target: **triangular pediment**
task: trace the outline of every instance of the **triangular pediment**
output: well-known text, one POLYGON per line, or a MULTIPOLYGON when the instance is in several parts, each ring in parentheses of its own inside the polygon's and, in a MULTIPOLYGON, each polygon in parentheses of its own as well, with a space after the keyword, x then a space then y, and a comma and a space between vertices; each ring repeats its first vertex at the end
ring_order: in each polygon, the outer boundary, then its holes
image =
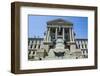
POLYGON ((73 25, 73 23, 60 18, 58 19, 52 20, 47 22, 47 25, 73 25))

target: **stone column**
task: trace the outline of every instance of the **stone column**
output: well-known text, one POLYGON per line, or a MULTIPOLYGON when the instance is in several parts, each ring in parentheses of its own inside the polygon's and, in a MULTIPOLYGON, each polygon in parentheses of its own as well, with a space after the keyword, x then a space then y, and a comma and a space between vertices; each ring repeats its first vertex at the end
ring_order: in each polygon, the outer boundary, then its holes
POLYGON ((63 41, 65 38, 65 30, 63 26, 63 41))
POLYGON ((85 50, 85 43, 86 42, 82 41, 82 45, 85 50))
POLYGON ((39 46, 39 41, 37 41, 36 48, 37 50, 39 46))
POLYGON ((49 40, 48 39, 48 30, 47 28, 46 35, 46 40, 45 41, 49 40))
POLYGON ((44 32, 44 41, 48 40, 47 39, 47 32, 48 31, 44 32))
POLYGON ((71 32, 72 32, 72 40, 74 43, 74 33, 73 28, 71 32))
POLYGON ((35 42, 37 41, 33 41, 32 45, 32 49, 34 49, 36 43, 35 42))
POLYGON ((55 35, 55 39, 57 39, 57 29, 56 27, 55 35))
POLYGON ((30 40, 29 42, 28 49, 31 49, 32 41, 30 40))
POLYGON ((48 28, 47 39, 47 41, 49 41, 50 33, 50 28, 48 28))
POLYGON ((70 40, 71 43, 72 41, 72 28, 69 28, 70 40))
POLYGON ((82 49, 82 43, 83 42, 79 41, 80 49, 82 49))

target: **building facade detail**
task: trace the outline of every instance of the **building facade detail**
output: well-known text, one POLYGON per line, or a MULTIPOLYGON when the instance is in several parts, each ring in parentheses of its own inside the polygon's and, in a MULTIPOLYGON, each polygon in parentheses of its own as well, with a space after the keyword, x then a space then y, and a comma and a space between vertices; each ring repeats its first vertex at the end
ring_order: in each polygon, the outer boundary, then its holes
POLYGON ((44 38, 28 38, 28 56, 29 60, 42 60, 57 59, 75 59, 84 58, 88 58, 88 40, 86 39, 75 39, 75 33, 73 29, 74 29, 73 27, 73 23, 66 21, 62 19, 54 19, 56 20, 48 21, 47 24, 47 30, 44 35, 44 38))

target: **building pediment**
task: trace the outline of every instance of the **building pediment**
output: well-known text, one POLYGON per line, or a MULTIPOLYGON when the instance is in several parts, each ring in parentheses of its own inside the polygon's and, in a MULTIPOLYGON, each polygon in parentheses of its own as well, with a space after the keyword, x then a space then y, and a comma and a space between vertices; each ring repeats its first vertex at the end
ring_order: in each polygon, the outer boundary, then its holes
POLYGON ((69 26, 73 25, 73 23, 62 19, 60 18, 58 19, 52 20, 47 22, 47 25, 68 25, 66 26, 70 25, 69 26))

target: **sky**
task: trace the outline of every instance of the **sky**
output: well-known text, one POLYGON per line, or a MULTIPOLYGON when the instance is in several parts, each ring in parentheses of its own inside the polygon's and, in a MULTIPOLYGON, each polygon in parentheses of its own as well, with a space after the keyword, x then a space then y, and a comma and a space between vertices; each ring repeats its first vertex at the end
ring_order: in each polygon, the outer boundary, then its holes
POLYGON ((73 27, 74 31, 76 34, 75 38, 87 38, 88 36, 88 17, 82 17, 68 16, 54 16, 40 15, 29 15, 28 18, 28 37, 31 38, 38 37, 43 38, 44 37, 44 33, 46 30, 47 26, 47 22, 51 20, 54 20, 60 18, 73 23, 73 27))

